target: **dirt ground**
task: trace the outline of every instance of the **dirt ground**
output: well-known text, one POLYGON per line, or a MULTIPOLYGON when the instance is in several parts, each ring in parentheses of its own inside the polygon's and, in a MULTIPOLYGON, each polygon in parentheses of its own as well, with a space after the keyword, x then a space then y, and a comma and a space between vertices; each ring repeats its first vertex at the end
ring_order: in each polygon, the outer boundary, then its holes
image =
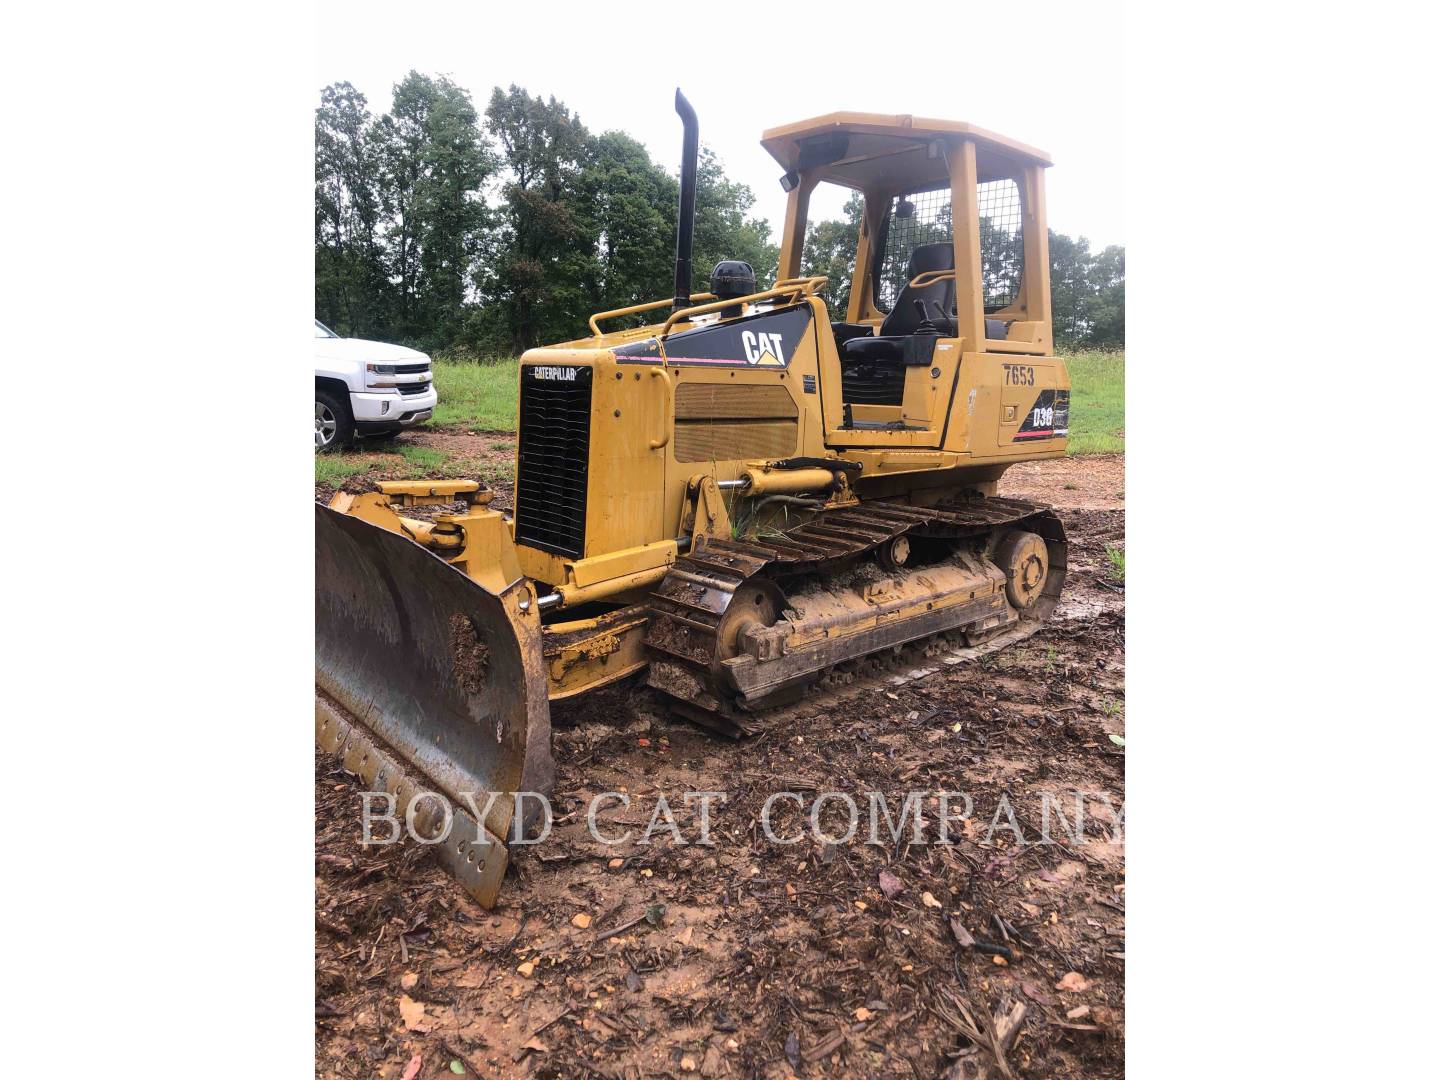
MULTIPOLYGON (((665 715, 647 690, 630 684, 554 709, 555 829, 542 845, 517 849, 496 909, 476 905, 418 844, 362 848, 358 788, 332 757, 316 763, 316 1069, 321 1076, 644 1077, 1117 1077, 1123 1075, 1125 915, 1123 839, 1124 593, 1106 549, 1124 551, 1123 458, 1094 457, 1016 466, 1000 491, 1056 506, 1071 536, 1066 598, 1046 629, 1010 650, 894 687, 886 673, 788 709, 760 736, 732 743, 665 715), (906 792, 966 792, 974 802, 968 822, 959 798, 950 803, 952 844, 935 843, 941 809, 935 796, 922 799, 926 844, 891 838, 881 817, 880 844, 868 843, 867 792, 881 792, 894 816, 906 792), (853 841, 821 844, 795 802, 780 800, 771 820, 787 846, 766 840, 759 821, 767 796, 795 791, 807 812, 818 791, 854 794, 863 817, 853 841), (597 818, 606 833, 633 832, 629 843, 599 845, 585 828, 591 798, 605 791, 628 793, 629 808, 607 801, 597 818), (678 798, 681 791, 726 793, 711 805, 711 847, 698 845, 699 811, 678 798), (640 845, 661 793, 668 795, 683 845, 663 823, 640 845), (1084 830, 1074 835, 1076 791, 1084 793, 1084 830)), ((845 818, 833 800, 820 820, 829 835, 844 834, 845 818)))

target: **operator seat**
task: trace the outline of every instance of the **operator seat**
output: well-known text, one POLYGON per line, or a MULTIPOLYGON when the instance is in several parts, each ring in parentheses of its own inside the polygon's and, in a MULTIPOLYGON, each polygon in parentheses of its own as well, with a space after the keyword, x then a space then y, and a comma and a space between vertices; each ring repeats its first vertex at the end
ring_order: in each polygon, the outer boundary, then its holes
MULTIPOLYGON (((931 366, 934 344, 942 337, 955 337, 958 333, 955 312, 955 282, 952 276, 915 289, 908 283, 922 273, 954 269, 953 247, 949 241, 917 246, 911 253, 905 283, 875 337, 869 335, 861 324, 832 324, 839 353, 842 382, 842 400, 845 404, 899 406, 903 400, 907 366, 931 366)), ((986 338, 1004 339, 1008 330, 1004 320, 985 319, 986 338)), ((983 348, 983 343, 969 346, 983 348)))
POLYGON ((912 250, 906 274, 906 281, 880 328, 879 335, 852 337, 840 344, 841 360, 900 362, 903 352, 903 339, 914 334, 924 321, 915 305, 915 300, 923 300, 931 322, 942 336, 955 336, 955 282, 951 277, 917 288, 908 283, 923 272, 954 270, 953 246, 949 241, 917 246, 912 250))

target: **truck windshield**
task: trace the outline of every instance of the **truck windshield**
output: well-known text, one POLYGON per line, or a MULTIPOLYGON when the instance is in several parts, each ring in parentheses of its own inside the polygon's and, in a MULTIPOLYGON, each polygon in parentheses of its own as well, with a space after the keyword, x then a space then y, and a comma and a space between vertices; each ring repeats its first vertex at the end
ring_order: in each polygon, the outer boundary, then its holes
POLYGON ((315 320, 315 334, 316 338, 338 338, 338 336, 317 320, 315 320))

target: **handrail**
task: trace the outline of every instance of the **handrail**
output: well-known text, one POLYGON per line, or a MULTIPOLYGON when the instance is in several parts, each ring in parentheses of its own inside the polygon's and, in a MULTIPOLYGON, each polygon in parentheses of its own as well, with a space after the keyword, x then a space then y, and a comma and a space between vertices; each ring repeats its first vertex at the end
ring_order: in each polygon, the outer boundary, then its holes
POLYGON ((909 282, 907 287, 914 288, 922 288, 940 281, 955 278, 955 270, 946 270, 926 271, 919 274, 909 282))
POLYGON ((667 369, 662 364, 662 368, 650 368, 650 375, 661 379, 663 388, 662 399, 662 419, 660 437, 649 440, 650 449, 662 449, 670 442, 674 421, 673 399, 674 389, 673 383, 667 369))
POLYGON ((743 304, 750 304, 783 296, 812 295, 817 281, 824 282, 826 278, 808 278, 784 282, 768 290, 747 295, 680 309, 669 316, 657 338, 661 343, 663 360, 663 341, 674 324, 695 315, 704 314, 743 304))
POLYGON ((828 282, 828 276, 818 275, 819 276, 802 277, 779 280, 774 284, 776 288, 792 285, 811 284, 810 292, 812 293, 828 282))
MULTIPOLYGON (((671 305, 673 299, 665 299, 597 313, 590 316, 589 325, 593 335, 597 337, 602 336, 598 324, 600 320, 640 313, 671 305)), ((708 299, 713 298, 713 293, 699 293, 692 299, 708 299)))

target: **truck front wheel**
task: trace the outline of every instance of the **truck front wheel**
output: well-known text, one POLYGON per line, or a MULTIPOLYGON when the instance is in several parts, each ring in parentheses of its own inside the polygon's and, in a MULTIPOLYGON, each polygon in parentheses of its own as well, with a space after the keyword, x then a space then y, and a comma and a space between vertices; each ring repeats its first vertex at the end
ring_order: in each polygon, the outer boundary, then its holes
POLYGON ((349 447, 354 439, 354 424, 347 395, 343 397, 327 387, 317 386, 315 393, 315 448, 317 453, 335 451, 349 447))

